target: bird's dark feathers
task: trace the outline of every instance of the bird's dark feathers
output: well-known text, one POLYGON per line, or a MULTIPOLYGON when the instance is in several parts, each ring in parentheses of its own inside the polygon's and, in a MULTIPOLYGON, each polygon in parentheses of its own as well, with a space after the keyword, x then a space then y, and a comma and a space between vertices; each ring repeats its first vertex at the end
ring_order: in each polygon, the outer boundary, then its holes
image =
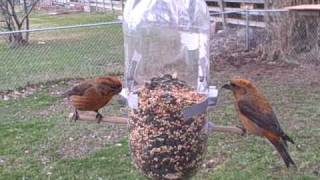
POLYGON ((93 85, 89 83, 82 83, 80 84, 75 86, 69 90, 64 94, 65 97, 69 97, 74 95, 83 96, 88 89, 92 87, 93 87, 93 85))
POLYGON ((238 103, 240 112, 251 120, 257 125, 261 128, 265 129, 276 134, 280 136, 283 135, 283 131, 281 128, 276 116, 273 111, 266 113, 267 112, 262 112, 258 107, 251 105, 253 104, 246 101, 240 100, 238 103))

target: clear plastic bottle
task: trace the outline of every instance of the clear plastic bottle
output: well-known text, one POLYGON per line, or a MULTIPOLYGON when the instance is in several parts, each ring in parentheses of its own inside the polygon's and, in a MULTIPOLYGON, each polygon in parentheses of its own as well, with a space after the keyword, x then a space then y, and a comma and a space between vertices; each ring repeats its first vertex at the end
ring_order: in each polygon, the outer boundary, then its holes
POLYGON ((126 87, 131 91, 137 89, 152 77, 158 76, 164 74, 170 74, 175 75, 180 79, 186 81, 190 85, 203 92, 207 91, 209 75, 209 49, 210 27, 210 17, 208 12, 206 3, 202 0, 128 0, 125 7, 123 24, 125 51, 126 79, 126 87))
POLYGON ((206 127, 207 123, 207 109, 210 103, 210 89, 208 85, 209 75, 209 54, 210 18, 205 0, 128 0, 125 7, 123 24, 125 51, 125 88, 130 110, 129 114, 130 146, 132 157, 135 165, 147 177, 155 179, 181 179, 192 175, 201 164, 206 151, 207 139, 206 127))

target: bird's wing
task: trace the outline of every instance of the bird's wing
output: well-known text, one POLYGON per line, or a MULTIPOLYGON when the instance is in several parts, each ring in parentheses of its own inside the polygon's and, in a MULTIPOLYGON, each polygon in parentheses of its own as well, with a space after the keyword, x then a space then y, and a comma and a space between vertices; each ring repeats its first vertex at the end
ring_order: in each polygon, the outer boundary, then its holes
POLYGON ((269 112, 264 112, 259 109, 259 107, 255 106, 251 103, 243 100, 238 102, 240 112, 244 115, 249 119, 253 121, 256 125, 263 129, 267 130, 274 133, 278 135, 280 135, 284 132, 282 130, 275 114, 273 111, 269 112))
POLYGON ((97 91, 100 95, 105 96, 112 94, 112 92, 114 89, 114 87, 112 85, 104 83, 98 83, 96 87, 97 89, 97 91))
POLYGON ((73 87, 73 88, 69 90, 65 93, 67 96, 71 96, 75 95, 82 96, 86 93, 87 90, 93 87, 93 85, 92 84, 88 82, 83 82, 85 83, 82 83, 73 87))

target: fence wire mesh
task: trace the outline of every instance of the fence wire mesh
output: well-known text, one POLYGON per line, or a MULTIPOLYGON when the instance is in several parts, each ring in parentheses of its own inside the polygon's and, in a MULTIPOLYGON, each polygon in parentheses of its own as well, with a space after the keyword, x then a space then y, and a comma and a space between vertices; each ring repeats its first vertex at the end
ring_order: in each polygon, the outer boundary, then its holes
MULTIPOLYGON (((20 45, 10 42, 10 37, 13 33, 0 33, 0 137, 0 179, 139 179, 138 172, 131 163, 128 148, 127 127, 117 125, 77 122, 70 123, 68 116, 74 109, 67 100, 61 99, 59 94, 79 81, 72 81, 61 87, 49 87, 36 93, 28 89, 16 97, 22 97, 30 91, 34 95, 16 100, 14 92, 6 98, 4 91, 32 84, 42 83, 69 78, 84 78, 106 74, 121 74, 124 69, 123 37, 121 23, 104 23, 98 24, 30 32, 29 42, 25 45, 20 45)), ((298 171, 287 172, 281 161, 260 139, 253 139, 248 143, 238 143, 238 139, 222 138, 218 135, 208 146, 208 153, 200 172, 194 179, 205 179, 209 176, 216 177, 236 178, 240 176, 258 177, 264 175, 269 178, 282 179, 316 177, 320 174, 318 141, 320 124, 319 93, 319 77, 312 83, 307 82, 301 85, 303 78, 291 84, 280 86, 278 82, 272 83, 272 79, 257 81, 278 111, 282 125, 298 143, 297 148, 291 146, 292 155, 298 166, 298 171), (248 146, 252 145, 254 153, 248 154, 248 146), (257 161, 251 166, 247 166, 252 160, 257 161), (269 149, 260 151, 257 147, 269 149), (232 167, 221 168, 225 164, 232 167), (231 151, 235 148, 236 152, 231 151)), ((320 15, 278 11, 242 11, 231 13, 227 12, 212 14, 211 60, 219 63, 210 63, 218 66, 211 68, 212 72, 220 70, 227 70, 214 77, 228 76, 233 69, 224 65, 228 63, 236 67, 254 60, 270 62, 285 61, 293 63, 320 63, 319 53, 320 41, 320 15), (223 22, 223 13, 227 19, 223 22)), ((237 122, 231 108, 231 100, 227 92, 219 94, 220 104, 210 114, 214 123, 230 125, 237 122)), ((99 112, 107 118, 111 116, 127 116, 127 107, 117 102, 119 97, 115 96, 113 100, 99 112)), ((299 76, 288 77, 284 78, 289 81, 299 76)), ((221 79, 212 84, 224 83, 221 79)), ((303 71, 296 71, 296 75, 303 71)), ((314 78, 317 74, 309 77, 314 78)))
POLYGON ((254 58, 261 61, 266 61, 269 63, 277 63, 281 62, 297 64, 310 63, 320 64, 320 53, 319 49, 320 45, 320 14, 313 11, 297 11, 275 10, 245 10, 240 11, 217 13, 212 13, 212 50, 211 52, 214 60, 227 61, 232 64, 236 65, 245 64, 247 60, 254 58))
MULTIPOLYGON (((27 45, 22 45, 18 46, 9 42, 13 33, 0 33, 0 91, 17 88, 29 84, 40 83, 59 80, 69 78, 85 78, 105 74, 119 74, 123 72, 123 36, 120 22, 116 23, 104 23, 80 26, 78 27, 66 27, 40 31, 34 31, 30 32, 30 39, 27 45)), ((320 17, 319 13, 311 12, 289 11, 279 10, 245 10, 241 11, 211 13, 212 20, 211 57, 213 61, 221 61, 221 63, 230 63, 236 66, 247 63, 253 59, 257 60, 266 61, 270 63, 285 62, 301 64, 306 63, 320 63, 320 17)))
POLYGON ((104 23, 81 26, 56 28, 52 29, 31 31, 28 44, 18 45, 13 41, 13 35, 17 35, 20 33, 0 33, 0 90, 14 89, 20 87, 30 84, 44 83, 48 81, 56 81, 65 79, 84 78, 100 75, 109 74, 118 74, 123 72, 123 39, 121 26, 121 22, 104 23))

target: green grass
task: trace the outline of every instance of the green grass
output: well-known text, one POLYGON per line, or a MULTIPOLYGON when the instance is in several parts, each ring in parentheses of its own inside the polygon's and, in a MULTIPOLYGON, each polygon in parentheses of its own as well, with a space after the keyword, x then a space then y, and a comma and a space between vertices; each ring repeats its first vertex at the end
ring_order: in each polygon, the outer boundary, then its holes
MULTIPOLYGON (((0 101, 0 112, 2 116, 0 123, 0 179, 45 179, 49 178, 56 179, 99 179, 99 177, 105 179, 137 179, 142 178, 131 163, 127 140, 122 136, 120 141, 116 144, 121 144, 122 146, 110 144, 105 145, 92 153, 86 154, 81 158, 67 157, 61 152, 61 148, 71 145, 70 138, 74 138, 73 142, 79 140, 79 144, 74 147, 79 149, 85 145, 81 139, 83 136, 87 136, 93 133, 98 133, 98 136, 108 134, 107 131, 115 131, 117 128, 98 125, 96 124, 69 123, 66 117, 68 112, 63 104, 60 98, 52 96, 46 88, 34 95, 16 100, 0 101), (55 108, 54 104, 58 105, 55 108)), ((113 111, 113 107, 117 107, 117 104, 112 104, 108 111, 113 111)), ((95 147, 94 140, 86 142, 88 143, 95 147)), ((75 148, 70 150, 76 152, 75 148)))
POLYGON ((128 147, 128 140, 119 141, 123 146, 111 146, 107 147, 84 159, 70 160, 63 160, 57 163, 52 169, 52 178, 55 179, 100 179, 98 178, 105 179, 145 179, 139 175, 139 174, 134 168, 131 162, 131 159, 128 147))
POLYGON ((4 160, 5 164, 0 166, 0 179, 7 179, 12 175, 11 179, 15 179, 21 174, 29 174, 29 172, 33 174, 39 172, 39 167, 35 164, 37 164, 36 156, 33 154, 40 142, 46 139, 47 132, 53 127, 54 123, 50 118, 41 118, 34 113, 46 109, 51 104, 57 101, 57 99, 48 95, 45 91, 36 95, 20 100, 3 101, 0 103, 0 107, 2 117, 0 123, 0 134, 1 138, 0 143, 0 159, 4 160))
MULTIPOLYGON (((132 166, 126 133, 126 127, 121 127, 104 124, 100 125, 94 123, 90 124, 84 122, 70 123, 66 117, 70 112, 60 98, 51 95, 51 90, 45 89, 29 97, 6 101, 0 101, 0 113, 2 117, 0 121, 0 161, 4 161, 0 166, 0 179, 120 179, 146 179, 132 166), (115 133, 121 133, 117 140, 101 144, 97 143, 108 141, 105 137, 115 133), (88 151, 80 152, 83 147, 89 147, 88 151)), ((282 179, 294 180, 307 179, 319 179, 319 173, 320 151, 318 144, 320 133, 320 124, 318 120, 320 115, 320 94, 319 90, 306 87, 283 85, 273 86, 269 83, 263 83, 262 87, 274 106, 284 130, 295 140, 299 148, 291 144, 289 150, 299 169, 287 169, 282 161, 269 143, 262 138, 250 136, 246 137, 215 133, 210 136, 207 155, 204 162, 215 161, 213 167, 201 168, 198 173, 193 179, 197 180, 204 179, 282 179)), ((217 124, 232 125, 239 124, 234 112, 230 94, 222 91, 218 105, 210 114, 212 120, 217 124)), ((103 110, 103 114, 119 114, 119 104, 115 100, 103 110)), ((61 90, 67 87, 62 85, 61 90)))
POLYGON ((33 112, 41 111, 41 109, 44 109, 51 104, 56 101, 56 98, 48 95, 48 94, 44 92, 40 92, 37 96, 32 96, 25 99, 16 100, 10 101, 5 101, 1 100, 0 103, 0 107, 1 121, 4 122, 8 123, 12 123, 15 121, 22 120, 26 119, 24 115, 33 112))
MULTIPOLYGON (((273 148, 268 142, 261 138, 252 136, 246 137, 219 134, 213 135, 209 141, 210 143, 208 150, 208 159, 214 159, 223 157, 224 159, 219 165, 210 171, 205 170, 197 175, 196 179, 290 179, 319 179, 320 161, 320 146, 316 145, 320 135, 320 122, 318 121, 320 114, 320 95, 319 90, 313 90, 307 86, 275 85, 274 81, 263 84, 262 88, 269 98, 273 105, 284 130, 294 139, 297 145, 290 145, 289 151, 297 165, 298 169, 287 169, 285 165, 273 148)), ((216 109, 212 112, 211 116, 216 124, 223 124, 227 125, 240 123, 235 115, 235 110, 233 104, 229 101, 232 97, 228 92, 221 91, 219 104, 216 109)))
MULTIPOLYGON (((94 123, 90 124, 84 122, 70 123, 67 117, 71 109, 58 97, 53 96, 52 92, 56 90, 49 87, 25 98, 11 99, 7 101, 0 99, 0 179, 6 180, 17 179, 108 179, 130 180, 144 179, 132 164, 128 144, 127 131, 126 127, 105 124, 99 125, 94 123)), ((298 81, 303 74, 299 74, 296 82, 286 82, 278 83, 268 79, 258 82, 273 105, 284 130, 296 141, 298 147, 291 145, 289 150, 299 169, 287 169, 271 145, 261 138, 251 136, 245 137, 215 133, 210 136, 207 155, 204 163, 214 165, 200 168, 198 174, 192 179, 231 179, 289 179, 299 180, 319 179, 320 167, 320 148, 319 144, 320 134, 320 95, 319 86, 313 87, 305 81, 298 81)), ((89 29, 78 29, 32 34, 30 45, 15 49, 9 48, 0 40, 0 90, 14 88, 25 85, 29 82, 34 83, 69 77, 83 77, 122 71, 122 39, 120 26, 114 26, 89 29)), ((32 16, 33 27, 41 27, 100 22, 114 16, 102 14, 80 14, 49 16, 40 13, 32 16)), ((220 90, 219 103, 210 114, 210 118, 214 123, 224 125, 232 125, 239 124, 231 98, 231 94, 220 90)), ((101 112, 107 115, 119 115, 124 113, 119 110, 121 107, 115 100, 101 112)), ((227 70, 219 75, 226 78, 233 72, 227 70)), ((66 90, 66 85, 59 84, 58 91, 66 90)), ((222 83, 221 77, 216 83, 222 83)))
POLYGON ((93 23, 106 22, 111 21, 117 18, 117 14, 114 14, 110 12, 100 13, 74 13, 70 14, 50 15, 46 14, 48 13, 42 12, 36 12, 31 16, 30 21, 32 22, 31 27, 34 28, 47 27, 62 26, 67 25, 84 24, 93 23))
MULTIPOLYGON (((113 73, 117 74, 123 70, 122 66, 123 60, 123 42, 121 25, 116 25, 102 26, 91 28, 84 28, 52 31, 48 32, 35 32, 30 34, 30 40, 29 45, 16 48, 10 48, 0 36, 0 90, 13 89, 21 86, 25 86, 28 83, 37 83, 66 78, 88 77, 93 76, 113 73)), ((52 16, 36 15, 31 19, 31 23, 36 26, 56 26, 97 22, 114 20, 114 16, 109 14, 89 14, 81 13, 77 14, 52 16)))

